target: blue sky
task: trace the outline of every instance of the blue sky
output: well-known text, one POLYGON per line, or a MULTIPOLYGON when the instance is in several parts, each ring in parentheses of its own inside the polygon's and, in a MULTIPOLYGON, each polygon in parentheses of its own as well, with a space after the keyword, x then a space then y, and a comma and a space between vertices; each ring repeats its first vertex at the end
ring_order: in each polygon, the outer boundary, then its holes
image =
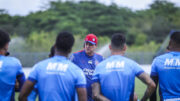
MULTIPOLYGON (((48 2, 53 0, 0 0, 0 9, 5 9, 7 10, 9 14, 14 15, 26 15, 30 13, 31 12, 35 12, 39 10, 42 10, 47 7, 45 6, 48 5, 48 2)), ((96 0, 102 3, 104 3, 108 5, 112 3, 112 2, 117 4, 117 5, 130 8, 134 10, 136 10, 147 9, 149 4, 150 4, 155 0, 96 0)), ((175 5, 180 7, 180 0, 167 0, 177 4, 175 5)), ((65 0, 61 0, 63 1, 65 0)), ((74 0, 70 0, 72 1, 74 0)), ((75 0, 77 1, 79 0, 75 0)))

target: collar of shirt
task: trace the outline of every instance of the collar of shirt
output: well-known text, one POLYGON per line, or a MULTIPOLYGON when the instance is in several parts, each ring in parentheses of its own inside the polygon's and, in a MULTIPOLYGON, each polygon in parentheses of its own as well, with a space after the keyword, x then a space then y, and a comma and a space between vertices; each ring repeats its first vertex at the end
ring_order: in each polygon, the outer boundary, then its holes
POLYGON ((62 59, 66 60, 67 58, 68 57, 57 55, 56 55, 52 58, 58 59, 62 59))
POLYGON ((170 51, 172 52, 168 52, 174 55, 180 55, 180 52, 176 51, 170 51))

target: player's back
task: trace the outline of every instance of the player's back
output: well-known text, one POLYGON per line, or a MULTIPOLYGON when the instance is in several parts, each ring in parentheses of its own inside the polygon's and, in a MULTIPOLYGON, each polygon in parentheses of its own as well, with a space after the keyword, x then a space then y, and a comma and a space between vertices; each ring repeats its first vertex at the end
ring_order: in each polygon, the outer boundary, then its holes
POLYGON ((13 95, 12 95, 14 91, 15 84, 16 78, 19 74, 23 73, 22 70, 21 64, 20 63, 18 59, 11 57, 4 56, 0 55, 0 101, 10 101, 11 97, 13 97, 13 95))
POLYGON ((162 99, 179 98, 180 101, 180 52, 170 52, 168 53, 167 53, 156 58, 155 59, 153 62, 153 66, 155 66, 151 68, 154 68, 155 67, 157 74, 159 78, 159 82, 161 95, 160 96, 164 98, 162 99))
POLYGON ((138 64, 131 60, 122 56, 118 55, 113 55, 100 63, 96 68, 93 78, 93 80, 97 80, 96 79, 100 82, 102 94, 112 101, 128 101, 133 98, 134 90, 134 86, 135 76, 138 75, 144 71, 139 67, 139 65, 138 64))
POLYGON ((75 97, 75 91, 77 86, 81 86, 86 83, 85 78, 84 75, 81 69, 80 69, 66 58, 61 56, 56 56, 49 59, 43 61, 35 65, 33 72, 32 71, 29 77, 37 80, 37 87, 39 95, 41 101, 73 101, 75 97), (78 80, 79 76, 80 76, 84 77, 81 81, 78 80))

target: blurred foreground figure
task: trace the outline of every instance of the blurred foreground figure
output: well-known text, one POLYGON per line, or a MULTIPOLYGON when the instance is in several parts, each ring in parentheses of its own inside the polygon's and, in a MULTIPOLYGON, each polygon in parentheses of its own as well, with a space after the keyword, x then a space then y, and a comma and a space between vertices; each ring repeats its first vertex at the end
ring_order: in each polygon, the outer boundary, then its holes
MULTIPOLYGON (((153 60, 151 74, 152 79, 154 80, 157 85, 159 82, 159 90, 160 100, 163 101, 180 101, 180 31, 175 31, 170 35, 170 39, 168 47, 168 52, 163 55, 157 57, 153 60)), ((156 92, 154 92, 150 99, 150 101, 156 101, 156 92)))
POLYGON ((0 31, 0 101, 14 101, 15 90, 19 92, 25 80, 25 78, 24 74, 22 70, 22 66, 19 60, 13 57, 6 56, 8 55, 8 48, 10 40, 9 34, 1 30, 0 31), (19 83, 16 83, 17 82, 19 83))
POLYGON ((72 47, 74 43, 74 37, 68 32, 63 32, 59 33, 56 39, 55 46, 55 56, 51 58, 45 60, 38 63, 34 66, 32 71, 29 76, 28 79, 23 86, 19 98, 20 101, 26 101, 29 94, 32 90, 35 84, 37 84, 37 87, 40 101, 72 101, 77 100, 77 95, 79 101, 86 101, 87 97, 86 90, 86 80, 82 70, 67 59, 68 54, 71 52, 72 47))
POLYGON ((126 48, 126 40, 124 36, 120 34, 115 34, 112 36, 111 43, 109 46, 111 52, 111 56, 105 60, 98 64, 93 75, 93 79, 94 83, 92 85, 93 96, 94 100, 103 101, 133 101, 134 92, 134 88, 135 76, 136 76, 148 86, 148 88, 145 93, 142 99, 140 100, 144 101, 148 100, 147 99, 155 89, 155 84, 151 78, 143 71, 137 63, 123 56, 125 54, 126 48))

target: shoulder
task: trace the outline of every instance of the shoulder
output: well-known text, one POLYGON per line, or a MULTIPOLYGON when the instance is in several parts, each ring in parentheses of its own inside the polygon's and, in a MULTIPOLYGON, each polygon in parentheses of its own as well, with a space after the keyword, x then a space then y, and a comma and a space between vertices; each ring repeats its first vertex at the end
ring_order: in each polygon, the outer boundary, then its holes
POLYGON ((104 68, 106 64, 110 61, 112 61, 108 58, 106 59, 101 62, 97 64, 96 68, 104 68))
POLYGON ((172 55, 168 52, 168 53, 163 54, 154 58, 153 61, 158 61, 163 59, 168 58, 172 55))
POLYGON ((81 55, 84 51, 85 50, 82 50, 75 52, 70 55, 72 56, 77 56, 81 55))
POLYGON ((83 50, 80 50, 80 51, 72 53, 69 58, 72 62, 74 59, 79 57, 82 56, 83 50))
POLYGON ((134 65, 134 64, 138 65, 138 64, 135 60, 125 57, 123 57, 123 61, 124 60, 126 64, 130 65, 134 65))
POLYGON ((95 57, 101 60, 105 59, 104 58, 103 56, 97 53, 95 53, 95 57))
POLYGON ((73 71, 82 71, 78 66, 69 60, 66 61, 66 62, 73 71))
POLYGON ((7 56, 5 59, 5 60, 14 64, 16 64, 21 65, 21 64, 20 60, 14 57, 7 56))
POLYGON ((50 62, 51 58, 49 58, 38 62, 33 66, 35 67, 40 67, 46 65, 50 62))
POLYGON ((83 53, 84 50, 79 50, 81 51, 74 52, 73 55, 77 55, 83 53))
POLYGON ((6 59, 13 61, 19 62, 20 60, 15 57, 13 57, 7 56, 6 59))
POLYGON ((98 57, 104 58, 103 57, 103 56, 97 53, 94 54, 98 57))

